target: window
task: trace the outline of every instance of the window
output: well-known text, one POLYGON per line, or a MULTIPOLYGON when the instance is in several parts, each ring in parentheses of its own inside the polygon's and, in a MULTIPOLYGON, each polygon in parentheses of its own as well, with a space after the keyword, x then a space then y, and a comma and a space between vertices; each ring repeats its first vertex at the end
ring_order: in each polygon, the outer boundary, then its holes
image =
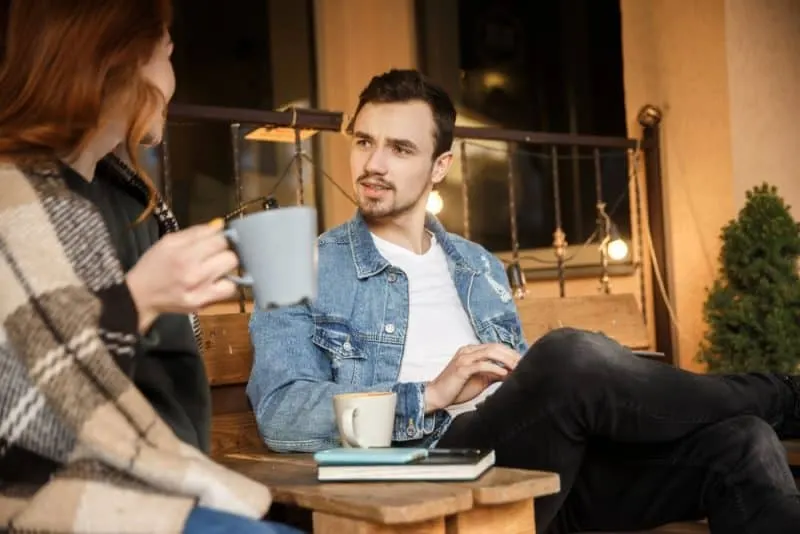
MULTIPOLYGON (((416 6, 421 69, 449 91, 457 105, 460 125, 624 138, 626 133, 623 81, 620 8, 618 0, 500 0, 489 2, 482 0, 418 0, 416 6)), ((469 193, 469 222, 471 238, 498 252, 511 249, 508 179, 509 164, 513 165, 520 247, 529 249, 552 246, 556 212, 551 145, 518 144, 509 158, 507 143, 466 140, 469 193)), ((573 149, 564 145, 557 149, 562 226, 570 246, 586 243, 597 227, 595 157, 592 148, 573 149)), ((601 195, 623 237, 631 237, 631 216, 628 195, 628 160, 625 148, 600 150, 601 195)), ((448 228, 459 233, 464 228, 460 165, 456 165, 440 192, 445 205, 439 216, 448 228)), ((460 160, 460 144, 456 142, 456 161, 460 160)))
MULTIPOLYGON (((172 35, 175 45, 173 60, 177 81, 173 103, 270 110, 289 106, 312 107, 314 98, 314 76, 312 0, 239 0, 224 7, 215 2, 205 3, 189 0, 175 0, 172 35)), ((273 193, 281 205, 296 204, 297 183, 293 164, 294 144, 250 141, 244 137, 258 125, 243 124, 233 130, 228 124, 181 120, 171 121, 167 129, 167 141, 170 177, 170 200, 181 226, 199 223, 230 213, 242 202, 273 193), (234 151, 238 152, 239 188, 235 180, 234 151)), ((307 203, 314 204, 315 190, 312 168, 307 163, 304 167, 304 186, 307 203)), ((159 150, 147 150, 144 157, 147 167, 154 176, 159 176, 161 169, 159 150)), ((312 152, 312 140, 303 141, 303 151, 312 152)))

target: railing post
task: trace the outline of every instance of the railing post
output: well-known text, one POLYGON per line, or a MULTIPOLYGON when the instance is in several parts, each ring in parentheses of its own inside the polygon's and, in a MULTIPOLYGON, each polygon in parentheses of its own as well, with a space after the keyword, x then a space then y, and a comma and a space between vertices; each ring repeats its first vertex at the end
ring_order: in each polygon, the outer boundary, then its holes
MULTIPOLYGON (((230 131, 233 165, 233 179, 236 190, 236 210, 240 209, 244 203, 243 185, 240 166, 240 131, 241 125, 237 122, 230 123, 230 131)), ((244 286, 239 285, 238 289, 239 297, 238 301, 240 313, 245 313, 246 307, 247 297, 244 286)), ((240 266, 237 273, 241 276, 243 273, 240 266)))
POLYGON ((674 365, 676 363, 673 347, 673 338, 672 323, 666 299, 672 300, 669 278, 662 182, 660 131, 661 112, 658 108, 649 105, 642 108, 638 115, 638 120, 643 129, 642 142, 646 180, 646 189, 648 220, 648 226, 651 238, 645 241, 652 244, 655 260, 652 264, 652 286, 654 306, 654 321, 656 344, 656 350, 665 354, 667 361, 674 365), (663 293, 659 281, 659 273, 663 286, 663 293))

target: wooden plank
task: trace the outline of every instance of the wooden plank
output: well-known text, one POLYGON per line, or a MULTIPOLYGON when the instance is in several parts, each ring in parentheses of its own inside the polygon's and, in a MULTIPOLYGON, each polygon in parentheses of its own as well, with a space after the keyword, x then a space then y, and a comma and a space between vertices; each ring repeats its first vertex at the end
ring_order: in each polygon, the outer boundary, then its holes
POLYGON ((496 505, 512 503, 558 493, 560 489, 560 479, 559 474, 529 470, 502 468, 504 469, 493 469, 477 480, 458 484, 472 489, 474 502, 478 505, 496 505))
POLYGON ((445 531, 445 522, 443 517, 418 523, 395 525, 386 525, 318 512, 313 512, 313 534, 442 534, 451 534, 449 530, 445 531))
POLYGON ((210 456, 215 459, 220 458, 227 454, 244 450, 269 452, 260 436, 253 412, 244 412, 225 414, 212 416, 212 424, 210 456))
POLYGON ((249 333, 249 313, 232 313, 216 315, 198 315, 202 332, 202 340, 206 370, 211 386, 247 383, 252 366, 252 349, 249 333))
MULTIPOLYGON (((231 299, 211 304, 199 311, 199 316, 209 315, 230 314, 241 313, 241 307, 238 296, 231 299)), ((245 312, 252 312, 255 308, 254 301, 248 297, 245 301, 245 312)))
POLYGON ((460 485, 420 482, 384 483, 320 483, 316 477, 316 466, 309 455, 287 455, 282 459, 281 455, 267 454, 258 459, 242 459, 242 455, 228 456, 219 460, 224 465, 270 487, 274 501, 336 516, 342 516, 385 525, 406 525, 425 522, 471 509, 473 504, 472 491, 460 485))
POLYGON ((220 386, 211 388, 212 410, 212 415, 221 415, 235 413, 248 412, 252 411, 250 403, 246 393, 246 385, 242 384, 240 385, 234 385, 220 386))
POLYGON ((592 331, 600 331, 631 349, 647 350, 650 345, 642 314, 632 293, 617 295, 597 295, 555 298, 528 298, 516 300, 516 304, 526 339, 531 343, 551 330, 566 326, 592 331))
POLYGON ((447 534, 536 534, 534 504, 533 498, 521 501, 492 506, 477 506, 471 510, 447 518, 447 534))

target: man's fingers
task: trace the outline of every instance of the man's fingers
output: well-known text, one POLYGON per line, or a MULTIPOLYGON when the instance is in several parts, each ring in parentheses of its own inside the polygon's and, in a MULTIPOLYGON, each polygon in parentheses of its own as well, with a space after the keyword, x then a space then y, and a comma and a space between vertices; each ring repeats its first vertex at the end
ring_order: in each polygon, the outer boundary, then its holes
POLYGON ((487 345, 479 344, 475 344, 473 345, 465 345, 458 349, 456 355, 463 355, 470 354, 474 353, 478 351, 484 350, 487 345))
POLYGON ((489 353, 489 358, 499 362, 510 370, 515 369, 520 360, 520 356, 515 352, 509 349, 508 351, 503 350, 495 350, 489 353))
POLYGON ((516 352, 501 345, 491 344, 483 344, 485 345, 468 346, 459 350, 458 355, 462 364, 467 366, 478 360, 489 360, 496 363, 494 365, 500 365, 512 370, 515 368, 520 358, 516 352))
POLYGON ((502 344, 489 344, 483 346, 486 347, 486 354, 488 358, 506 367, 510 370, 513 370, 516 366, 520 359, 520 355, 512 349, 502 344))
POLYGON ((466 369, 469 373, 469 377, 478 374, 488 375, 486 377, 494 377, 498 379, 501 379, 508 375, 509 371, 502 367, 500 367, 488 361, 478 361, 467 367, 466 369))

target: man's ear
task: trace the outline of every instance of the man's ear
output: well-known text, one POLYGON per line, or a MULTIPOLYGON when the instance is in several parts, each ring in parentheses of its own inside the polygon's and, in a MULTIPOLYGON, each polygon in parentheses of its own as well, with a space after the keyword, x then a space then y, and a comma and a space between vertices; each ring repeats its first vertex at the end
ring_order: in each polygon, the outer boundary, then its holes
POLYGON ((438 156, 433 165, 431 180, 433 184, 441 183, 447 175, 451 167, 453 159, 453 155, 452 151, 447 151, 438 156))

